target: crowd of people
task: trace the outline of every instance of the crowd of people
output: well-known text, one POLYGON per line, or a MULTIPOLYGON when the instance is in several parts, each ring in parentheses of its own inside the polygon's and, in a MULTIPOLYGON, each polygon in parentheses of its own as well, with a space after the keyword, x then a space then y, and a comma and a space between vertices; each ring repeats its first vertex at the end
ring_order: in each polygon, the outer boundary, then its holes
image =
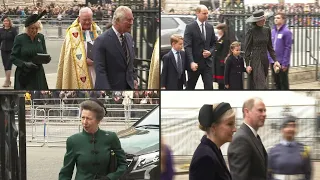
MULTIPOLYGON (((245 6, 241 5, 239 6, 235 6, 235 8, 228 7, 218 6, 218 8, 208 8, 208 13, 213 16, 222 14, 227 12, 228 13, 234 12, 241 13, 249 13, 249 14, 259 9, 261 9, 267 11, 271 11, 274 13, 283 12, 281 13, 294 14, 309 14, 307 13, 315 14, 320 13, 320 6, 317 4, 301 4, 297 3, 299 4, 275 4, 255 5, 251 6, 247 5, 245 6)), ((162 13, 173 14, 178 14, 195 15, 196 13, 194 8, 193 7, 189 9, 183 9, 175 8, 177 9, 172 8, 166 11, 163 7, 161 11, 162 13)))
MULTIPOLYGON (((0 7, 0 16, 7 15, 13 17, 25 18, 33 14, 37 14, 42 11, 46 9, 47 13, 44 17, 45 18, 66 18, 64 19, 70 18, 74 19, 78 17, 79 11, 84 5, 74 4, 58 4, 52 3, 50 4, 45 4, 41 5, 39 4, 35 6, 27 6, 23 7, 19 6, 14 8, 8 8, 0 7)), ((107 1, 104 5, 94 4, 91 5, 89 2, 89 6, 93 12, 93 17, 99 20, 103 18, 107 18, 111 16, 112 9, 115 9, 115 5, 110 1, 107 1)))
POLYGON ((28 91, 25 95, 26 104, 30 105, 32 104, 36 105, 55 104, 60 104, 60 99, 64 103, 75 104, 79 104, 83 101, 88 98, 96 98, 100 100, 105 104, 123 104, 125 98, 129 96, 132 101, 131 105, 132 104, 159 104, 159 95, 158 91, 28 91), (124 92, 132 92, 132 94, 126 95, 128 94, 124 92), (53 98, 55 100, 49 100, 53 98), (33 99, 35 101, 32 103, 33 99))
MULTIPOLYGON (((25 99, 28 106, 28 111, 32 108, 36 109, 38 107, 46 110, 49 116, 58 116, 62 115, 68 117, 74 117, 78 116, 78 111, 77 109, 81 103, 88 99, 96 99, 102 104, 106 107, 107 111, 106 117, 123 118, 129 119, 134 118, 140 118, 146 113, 145 109, 151 109, 156 106, 160 103, 159 95, 159 91, 30 91, 25 94, 25 99), (51 112, 47 111, 53 106, 55 106, 51 112), (61 110, 53 110, 57 107, 61 107, 61 110), (67 107, 67 109, 62 108, 63 107, 67 107)), ((36 114, 39 116, 44 116, 43 111, 40 111, 36 114)))

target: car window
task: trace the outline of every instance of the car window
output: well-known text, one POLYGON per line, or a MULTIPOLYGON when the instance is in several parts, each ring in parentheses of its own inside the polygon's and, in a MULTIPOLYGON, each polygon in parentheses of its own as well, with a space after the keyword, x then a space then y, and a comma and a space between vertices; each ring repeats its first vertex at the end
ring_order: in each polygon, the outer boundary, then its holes
POLYGON ((189 24, 193 22, 194 20, 195 22, 195 18, 189 17, 180 17, 180 18, 185 24, 189 24))
POLYGON ((162 17, 161 20, 161 29, 171 29, 178 28, 178 24, 173 18, 167 17, 162 17))
POLYGON ((152 125, 159 125, 160 118, 159 117, 159 107, 158 107, 155 109, 150 113, 139 123, 134 126, 152 125))

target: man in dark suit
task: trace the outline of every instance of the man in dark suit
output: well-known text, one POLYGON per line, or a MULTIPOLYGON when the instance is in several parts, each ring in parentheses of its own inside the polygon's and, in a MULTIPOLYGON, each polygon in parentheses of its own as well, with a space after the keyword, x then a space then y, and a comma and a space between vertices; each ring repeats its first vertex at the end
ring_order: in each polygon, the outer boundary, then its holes
POLYGON ((119 6, 114 13, 113 19, 112 20, 113 26, 97 38, 94 44, 93 50, 94 58, 94 64, 96 75, 95 89, 115 89, 120 90, 133 89, 137 88, 137 75, 136 75, 133 62, 135 57, 134 52, 134 43, 132 37, 129 33, 134 20, 132 12, 130 8, 123 6, 119 6))
POLYGON ((244 116, 244 122, 238 130, 233 137, 233 139, 228 148, 228 158, 231 175, 232 179, 239 180, 267 180, 267 162, 268 160, 267 153, 261 141, 260 137, 257 133, 258 129, 263 126, 266 118, 266 110, 265 105, 261 99, 257 98, 251 98, 245 102, 242 109, 244 116))
POLYGON ((183 89, 183 85, 186 85, 186 76, 185 72, 187 63, 185 53, 182 49, 183 45, 183 37, 179 35, 175 34, 171 36, 171 40, 172 49, 168 53, 164 55, 162 59, 163 65, 161 77, 161 85, 162 89, 175 90, 181 90, 183 89))
POLYGON ((214 31, 213 26, 207 23, 206 21, 208 18, 208 11, 207 7, 203 5, 199 5, 196 9, 197 20, 187 25, 185 30, 184 37, 184 46, 186 53, 191 69, 188 73, 187 89, 191 90, 195 89, 196 84, 200 74, 204 84, 204 89, 213 89, 213 76, 212 72, 213 60, 215 50, 216 38, 214 31))

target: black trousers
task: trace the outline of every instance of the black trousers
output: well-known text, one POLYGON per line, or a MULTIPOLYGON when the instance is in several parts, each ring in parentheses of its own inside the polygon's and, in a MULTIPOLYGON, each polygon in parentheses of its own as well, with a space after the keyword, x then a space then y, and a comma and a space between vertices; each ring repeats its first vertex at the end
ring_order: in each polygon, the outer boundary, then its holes
POLYGON ((194 90, 197 82, 199 78, 200 74, 201 75, 203 82, 205 91, 206 90, 212 90, 213 88, 213 78, 212 67, 205 65, 205 66, 200 69, 200 68, 196 71, 188 71, 188 75, 187 90, 194 90))
POLYGON ((184 82, 183 84, 183 78, 180 78, 180 80, 179 78, 177 83, 178 89, 176 90, 183 90, 183 86, 184 82))
POLYGON ((224 90, 225 88, 225 87, 224 83, 218 83, 218 89, 220 90, 224 90))
POLYGON ((275 73, 273 66, 275 64, 271 64, 272 66, 271 65, 273 79, 274 79, 276 89, 279 90, 289 90, 289 80, 288 78, 289 66, 285 72, 282 69, 278 72, 280 73, 275 73))

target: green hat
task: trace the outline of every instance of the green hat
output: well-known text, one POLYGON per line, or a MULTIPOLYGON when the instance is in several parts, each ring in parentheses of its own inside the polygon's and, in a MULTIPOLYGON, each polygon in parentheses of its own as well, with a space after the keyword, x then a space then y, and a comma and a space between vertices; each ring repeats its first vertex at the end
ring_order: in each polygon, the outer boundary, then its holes
POLYGON ((201 126, 205 127, 209 127, 221 117, 227 110, 232 109, 229 103, 226 103, 222 102, 214 109, 213 110, 213 105, 206 104, 202 106, 199 112, 199 114, 198 119, 201 126))
POLYGON ((35 23, 40 19, 46 14, 46 10, 44 10, 41 14, 37 15, 39 14, 33 14, 26 19, 25 22, 25 27, 27 27, 35 23))

